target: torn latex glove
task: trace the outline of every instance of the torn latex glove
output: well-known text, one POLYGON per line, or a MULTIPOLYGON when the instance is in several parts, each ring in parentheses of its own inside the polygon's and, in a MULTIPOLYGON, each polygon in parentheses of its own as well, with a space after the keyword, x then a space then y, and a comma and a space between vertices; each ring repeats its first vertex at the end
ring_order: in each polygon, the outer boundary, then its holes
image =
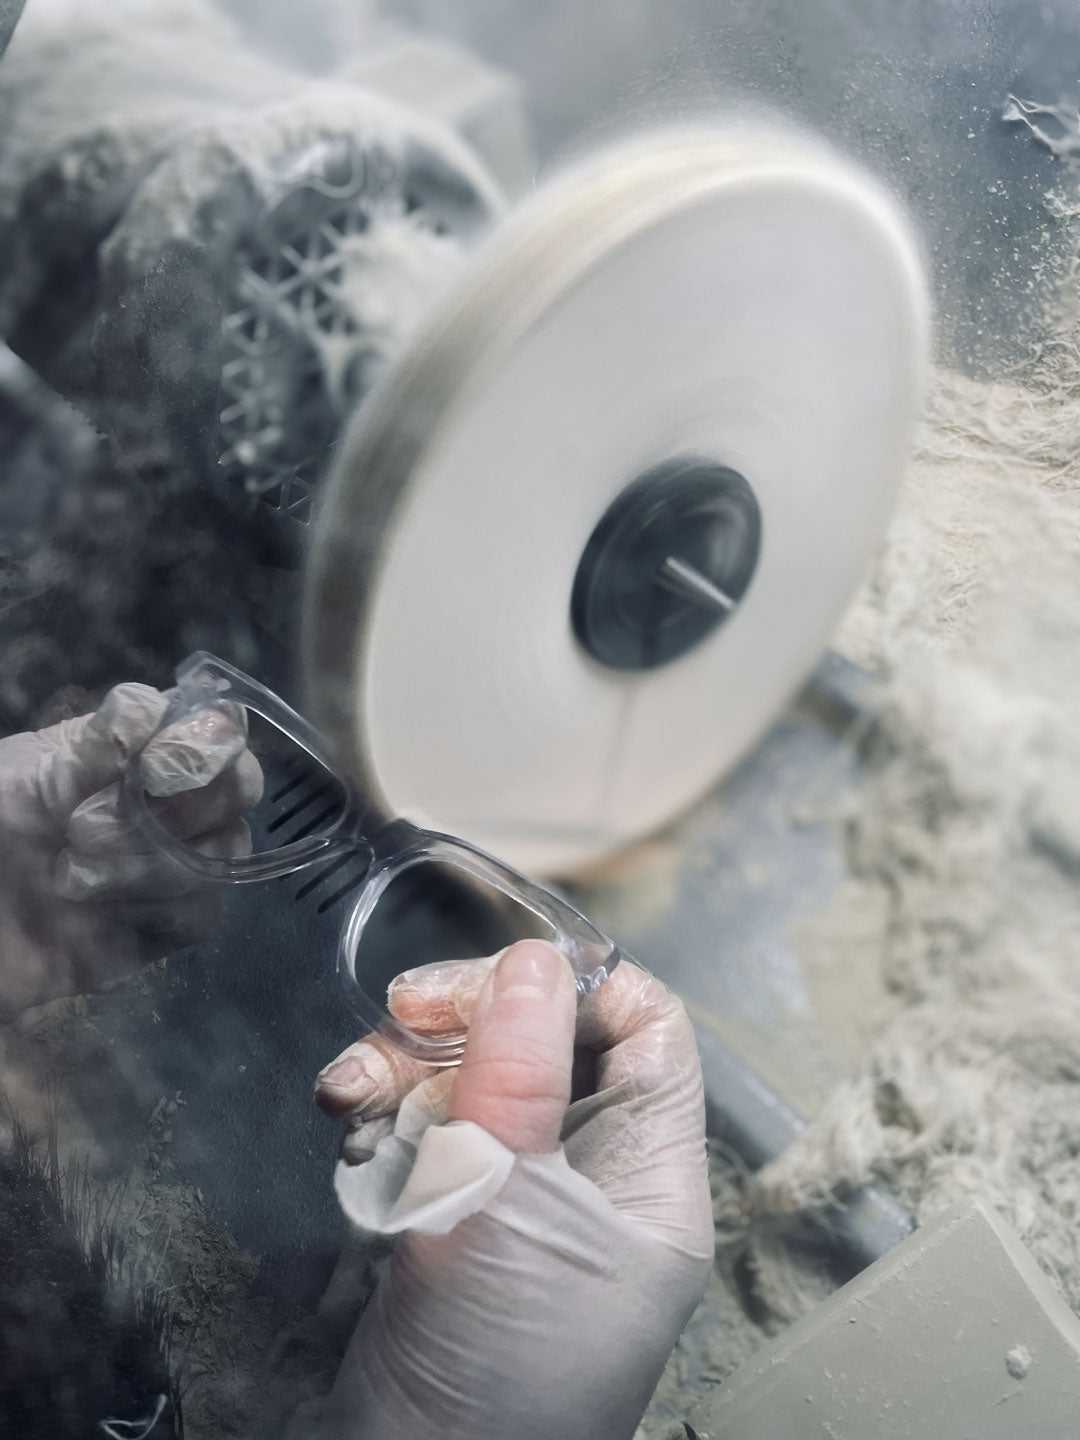
MULTIPOLYGON (((217 919, 219 900, 197 878, 154 850, 129 821, 121 799, 120 776, 128 760, 151 737, 166 708, 168 698, 149 686, 126 684, 113 688, 98 711, 45 729, 0 740, 0 1019, 55 997, 99 986, 127 973, 136 963, 188 945, 205 935, 217 919)), ((262 777, 258 763, 248 750, 242 712, 221 708, 179 720, 149 743, 141 759, 142 778, 160 817, 174 832, 208 854, 227 857, 249 852, 251 841, 243 816, 261 795, 262 777)))
POLYGON ((320 1440, 382 1440, 437 1436, 442 1440, 579 1440, 583 1435, 630 1440, 675 1342, 708 1283, 713 1251, 701 1074, 692 1030, 682 1005, 656 980, 625 961, 598 992, 578 1005, 571 971, 557 951, 539 942, 522 942, 492 961, 433 966, 408 973, 391 987, 390 1008, 416 1029, 470 1028, 461 1069, 436 1073, 372 1036, 352 1047, 318 1077, 317 1097, 325 1109, 350 1117, 350 1132, 335 1182, 345 1212, 367 1229, 401 1237, 354 1334, 324 1416, 320 1440))

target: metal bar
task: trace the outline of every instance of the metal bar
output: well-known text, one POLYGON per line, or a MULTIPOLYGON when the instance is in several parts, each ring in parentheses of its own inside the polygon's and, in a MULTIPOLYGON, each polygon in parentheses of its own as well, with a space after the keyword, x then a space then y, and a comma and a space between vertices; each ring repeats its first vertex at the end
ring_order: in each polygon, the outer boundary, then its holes
POLYGON ((661 565, 658 574, 659 583, 665 588, 698 605, 703 605, 729 613, 735 608, 737 601, 682 557, 668 556, 661 565))

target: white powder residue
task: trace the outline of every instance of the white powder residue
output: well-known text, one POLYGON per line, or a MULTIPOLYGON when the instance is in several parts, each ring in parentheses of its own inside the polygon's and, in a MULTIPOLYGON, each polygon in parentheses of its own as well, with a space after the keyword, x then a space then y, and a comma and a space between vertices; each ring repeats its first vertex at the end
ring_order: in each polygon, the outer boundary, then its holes
MULTIPOLYGON (((864 1054, 800 1140, 757 1176, 741 1176, 727 1163, 716 1167, 718 1266, 708 1295, 662 1381, 638 1440, 671 1440, 698 1400, 776 1329, 796 1318, 839 1282, 822 1255, 791 1241, 796 1218, 869 1179, 890 1184, 921 1222, 967 1196, 977 1196, 1009 1220, 1076 1311, 1080 1306, 1080 352, 1075 329, 1052 338, 1027 386, 981 384, 950 373, 937 374, 920 440, 886 543, 836 642, 840 651, 881 678, 880 718, 854 798, 837 801, 851 879, 819 913, 805 916, 791 934, 812 982, 822 973, 840 1018, 858 1004, 865 1013, 851 1035, 864 1054), (837 1000, 845 973, 850 977, 851 1003, 837 1000), (873 1013, 858 997, 883 996, 873 1013)), ((1017 1379, 1031 1358, 1005 1345, 1002 1365, 1017 1379)))
POLYGON ((814 1206, 843 1186, 879 1177, 895 1188, 921 1221, 969 1194, 990 1203, 1013 1224, 1074 1307, 1080 1309, 1080 783, 1080 394, 1070 386, 997 387, 941 376, 902 504, 875 573, 846 629, 847 648, 883 675, 885 694, 881 733, 846 829, 856 897, 877 896, 882 918, 877 936, 849 926, 842 905, 821 916, 814 942, 857 967, 879 962, 888 988, 904 1002, 854 1078, 835 1092, 806 1136, 758 1178, 754 1203, 762 1214, 814 1206))

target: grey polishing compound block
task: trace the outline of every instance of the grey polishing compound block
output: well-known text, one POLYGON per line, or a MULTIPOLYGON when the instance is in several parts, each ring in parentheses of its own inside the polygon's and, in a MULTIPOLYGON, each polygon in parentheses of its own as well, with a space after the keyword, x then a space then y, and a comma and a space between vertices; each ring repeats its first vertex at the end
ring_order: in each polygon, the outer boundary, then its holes
POLYGON ((977 1202, 924 1226, 744 1365, 691 1419, 701 1440, 1020 1440, 1075 1440, 1080 1434, 1080 1323, 1012 1230, 977 1202))

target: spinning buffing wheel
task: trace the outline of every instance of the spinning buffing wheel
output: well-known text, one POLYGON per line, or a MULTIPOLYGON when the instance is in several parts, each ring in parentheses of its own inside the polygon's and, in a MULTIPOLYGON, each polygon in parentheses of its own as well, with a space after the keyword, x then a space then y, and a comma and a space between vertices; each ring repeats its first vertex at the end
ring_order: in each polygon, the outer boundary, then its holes
POLYGON ((904 463, 926 347, 926 305, 915 251, 888 197, 842 160, 802 138, 732 128, 672 132, 620 146, 553 182, 497 232, 467 279, 376 390, 349 430, 324 494, 311 556, 305 624, 309 708, 374 806, 464 836, 529 871, 566 875, 661 824, 694 800, 758 737, 821 654, 882 531, 904 463))

